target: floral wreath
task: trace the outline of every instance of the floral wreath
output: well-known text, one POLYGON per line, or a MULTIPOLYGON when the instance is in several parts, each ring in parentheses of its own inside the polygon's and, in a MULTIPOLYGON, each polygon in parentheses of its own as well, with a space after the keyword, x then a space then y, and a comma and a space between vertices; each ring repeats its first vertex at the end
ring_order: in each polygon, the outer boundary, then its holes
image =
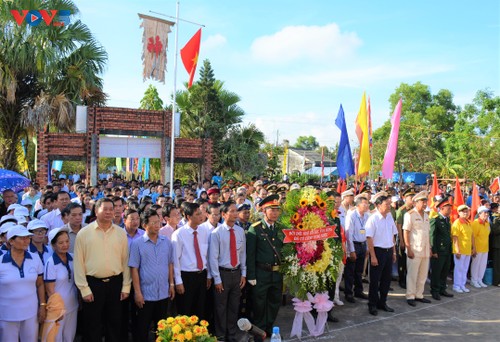
POLYGON ((298 191, 291 191, 287 195, 280 221, 286 229, 282 229, 285 236, 284 245, 282 250, 283 258, 281 269, 284 276, 284 283, 289 289, 291 294, 300 299, 305 300, 308 293, 316 294, 327 291, 329 286, 336 280, 339 269, 339 264, 343 257, 343 250, 341 244, 336 242, 334 238, 338 237, 335 231, 337 227, 335 221, 338 212, 334 209, 334 202, 328 199, 326 193, 317 194, 315 189, 311 187, 306 187, 298 191))

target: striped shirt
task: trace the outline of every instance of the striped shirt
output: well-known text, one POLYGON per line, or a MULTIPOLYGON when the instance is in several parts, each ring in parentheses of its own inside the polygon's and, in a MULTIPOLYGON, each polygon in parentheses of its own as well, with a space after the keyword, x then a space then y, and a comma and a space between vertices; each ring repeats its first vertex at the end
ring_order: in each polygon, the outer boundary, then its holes
POLYGON ((134 240, 131 245, 129 261, 128 267, 139 268, 140 287, 145 301, 158 301, 169 297, 169 284, 174 281, 169 279, 169 265, 173 263, 173 247, 169 239, 165 236, 159 235, 155 244, 146 233, 139 238, 134 240))

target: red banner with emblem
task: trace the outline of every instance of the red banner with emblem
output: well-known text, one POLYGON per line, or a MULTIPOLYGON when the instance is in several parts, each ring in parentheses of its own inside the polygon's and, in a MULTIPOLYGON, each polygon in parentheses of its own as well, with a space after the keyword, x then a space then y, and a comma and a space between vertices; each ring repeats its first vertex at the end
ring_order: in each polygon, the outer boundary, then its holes
POLYGON ((309 230, 293 229, 283 229, 283 232, 285 235, 284 243, 300 243, 312 241, 324 240, 330 238, 335 238, 339 236, 335 232, 335 226, 327 226, 327 227, 309 230))

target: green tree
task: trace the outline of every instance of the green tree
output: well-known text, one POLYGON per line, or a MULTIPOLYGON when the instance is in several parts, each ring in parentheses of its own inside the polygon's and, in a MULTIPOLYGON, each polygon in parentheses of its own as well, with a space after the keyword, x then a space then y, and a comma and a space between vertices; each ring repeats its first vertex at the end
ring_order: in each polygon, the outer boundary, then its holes
POLYGON ((226 137, 223 141, 222 147, 219 152, 220 156, 220 162, 224 167, 225 172, 230 171, 235 175, 239 175, 241 179, 247 179, 260 174, 264 171, 266 165, 265 160, 259 153, 260 146, 266 141, 264 135, 253 123, 245 127, 237 125, 230 128, 226 137))
POLYGON ((3 168, 17 169, 16 153, 19 142, 23 136, 27 142, 34 130, 43 129, 51 124, 51 129, 68 131, 73 128, 75 104, 94 105, 104 105, 107 96, 102 92, 102 79, 99 75, 103 72, 107 58, 105 50, 98 44, 85 24, 76 19, 79 10, 70 0, 21 0, 19 1, 3 1, 0 5, 0 76, 0 143, 4 148, 0 149, 0 163, 3 168), (10 9, 20 10, 26 8, 55 10, 60 9, 70 10, 71 16, 69 25, 54 27, 41 23, 34 28, 24 23, 18 26, 13 19, 10 9))
MULTIPOLYGON (((205 60, 200 70, 200 80, 194 83, 192 87, 184 91, 177 92, 176 100, 181 116, 181 136, 193 138, 208 138, 212 139, 214 151, 214 168, 223 170, 228 166, 224 164, 223 160, 227 161, 227 157, 223 156, 224 146, 224 142, 228 135, 228 132, 235 126, 241 123, 244 112, 238 105, 240 98, 236 93, 228 91, 224 87, 224 83, 215 79, 214 72, 209 61, 205 60)), ((203 165, 199 164, 199 178, 204 174, 203 165)), ((204 141, 202 147, 203 154, 207 153, 204 141)))
POLYGON ((140 109, 153 110, 162 110, 163 108, 163 102, 159 95, 158 91, 156 87, 150 84, 145 92, 143 97, 140 102, 140 109))
POLYGON ((314 150, 319 147, 319 144, 314 136, 299 136, 297 139, 296 144, 295 142, 294 147, 302 149, 313 150, 314 150))
MULTIPOLYGON (((457 115, 460 109, 453 104, 453 95, 448 89, 441 90, 433 96, 428 86, 418 82, 412 85, 402 83, 389 98, 392 112, 401 97, 403 102, 400 125, 397 162, 403 170, 423 171, 429 168, 436 157, 436 152, 444 154, 444 141, 448 132, 453 131, 457 115)), ((391 129, 390 118, 380 128, 374 131, 373 136, 374 143, 373 152, 373 160, 375 168, 381 167, 391 129)))

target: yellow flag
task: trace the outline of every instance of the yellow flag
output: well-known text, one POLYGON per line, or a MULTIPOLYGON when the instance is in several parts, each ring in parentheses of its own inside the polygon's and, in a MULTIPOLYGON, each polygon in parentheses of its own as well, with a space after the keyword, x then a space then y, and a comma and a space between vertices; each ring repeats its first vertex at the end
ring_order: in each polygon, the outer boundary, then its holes
POLYGON ((357 170, 357 175, 362 175, 369 172, 371 165, 369 145, 369 136, 368 119, 368 115, 366 103, 366 96, 364 91, 360 108, 356 121, 356 134, 357 134, 360 146, 359 151, 359 162, 357 170))
POLYGON ((282 173, 284 176, 287 172, 288 153, 288 146, 285 146, 284 149, 283 164, 282 173))

